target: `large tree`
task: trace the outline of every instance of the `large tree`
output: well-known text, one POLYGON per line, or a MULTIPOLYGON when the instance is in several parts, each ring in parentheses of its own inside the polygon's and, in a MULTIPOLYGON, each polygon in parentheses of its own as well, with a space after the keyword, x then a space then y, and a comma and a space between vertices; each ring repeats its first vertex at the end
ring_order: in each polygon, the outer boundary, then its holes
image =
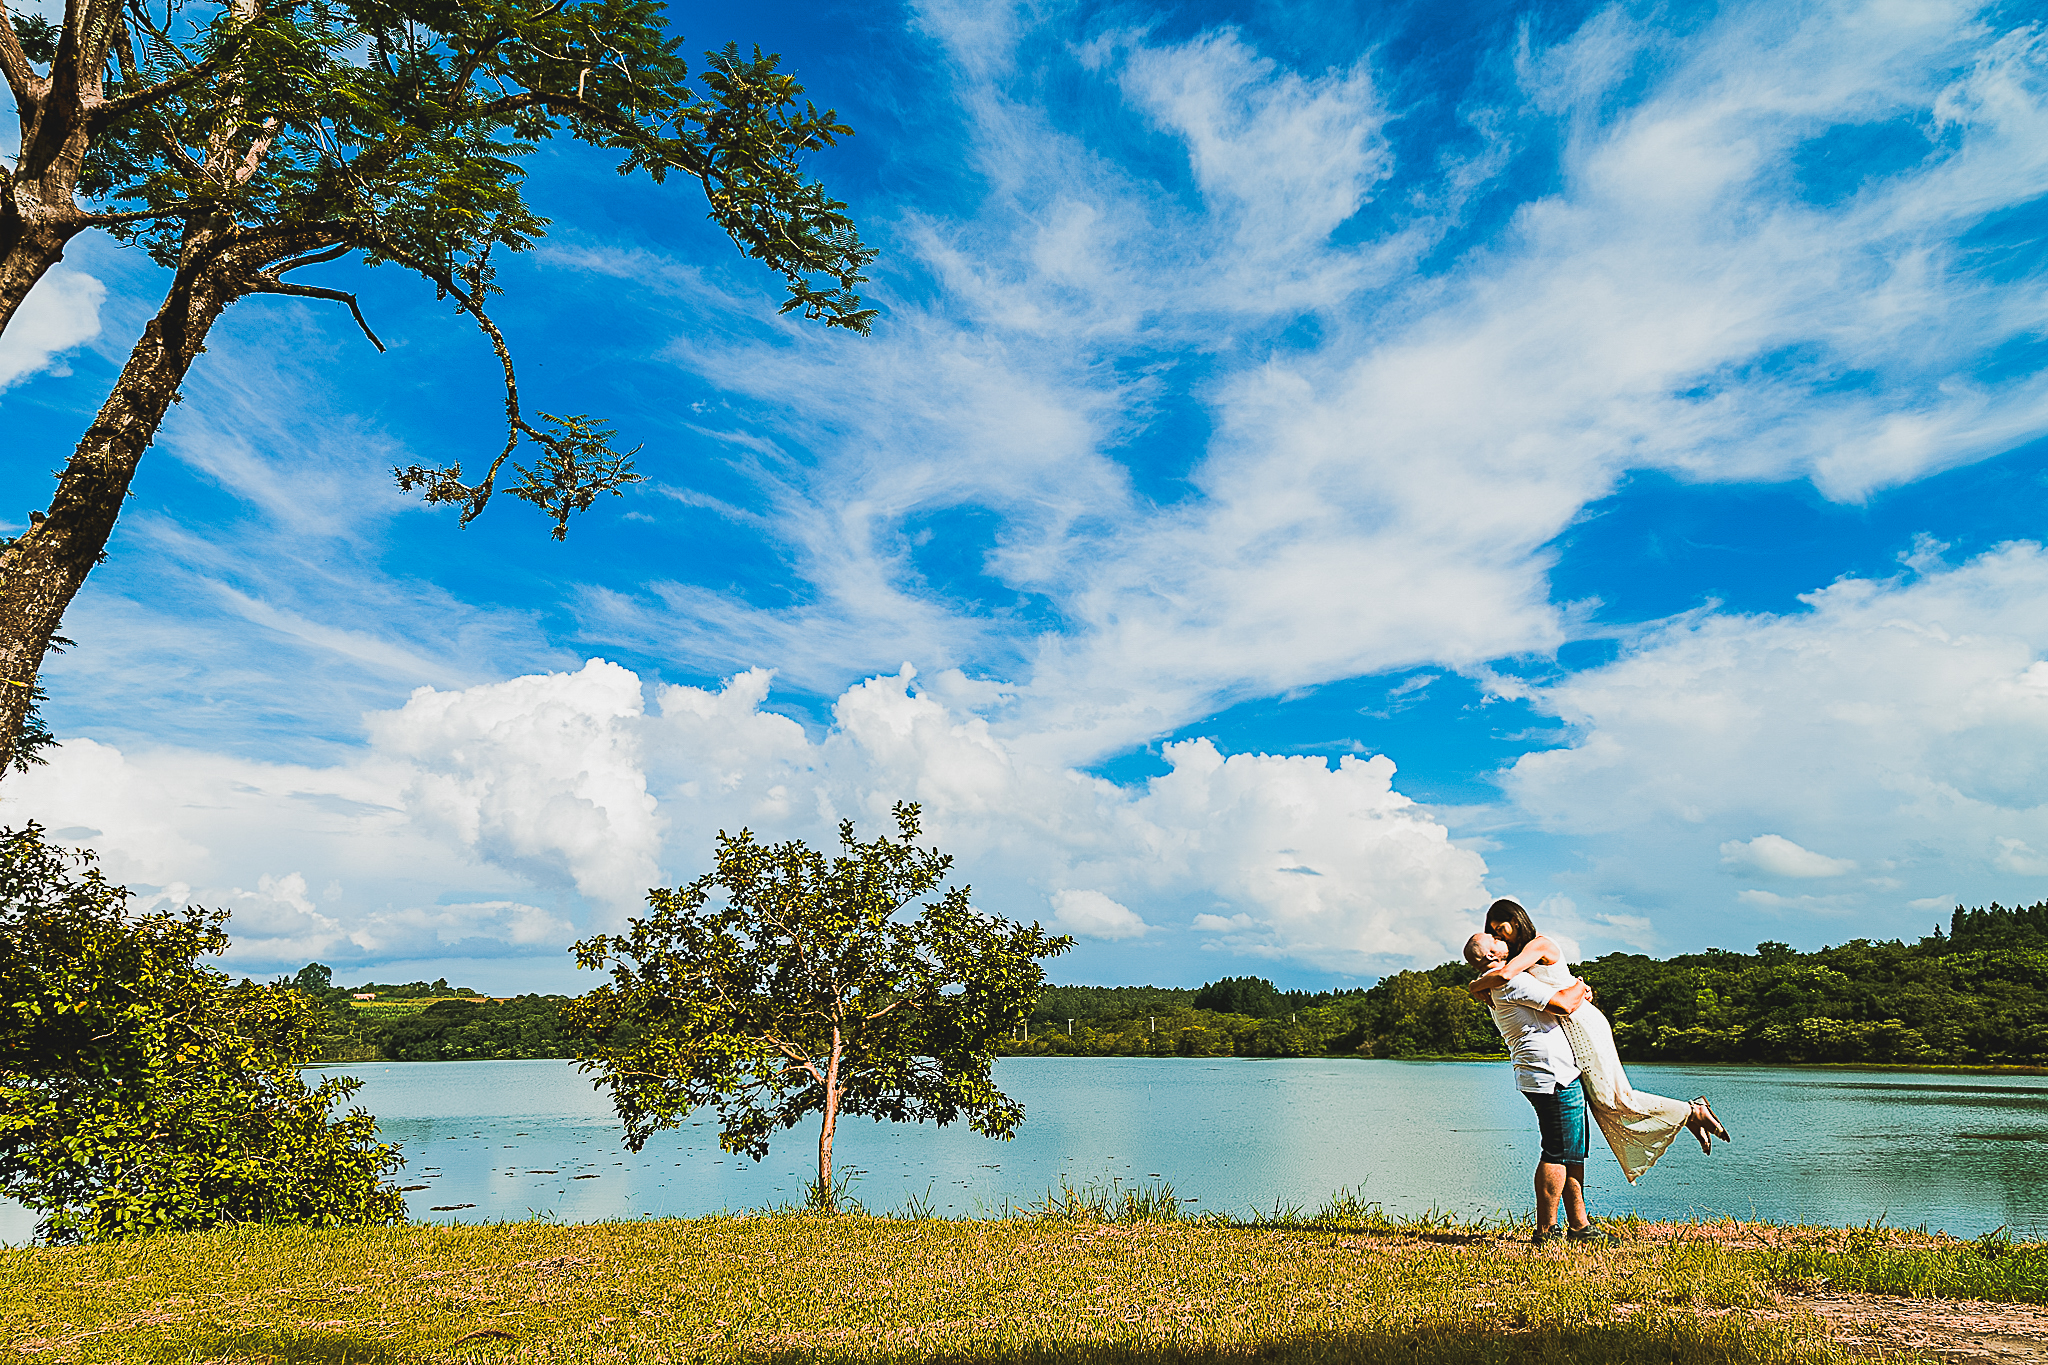
POLYGON ((0 1192, 41 1213, 39 1234, 49 1241, 102 1241, 142 1233, 246 1222, 331 1226, 394 1221, 404 1215, 403 1196, 382 1177, 401 1163, 396 1148, 377 1142, 374 1120, 361 1111, 334 1113, 362 1083, 336 1077, 309 1088, 298 1068, 315 1057, 318 1013, 297 989, 233 982, 201 961, 225 949, 224 913, 203 910, 141 911, 95 867, 92 857, 49 845, 34 825, 0 832, 0 1192))
POLYGON ((1028 1020, 1044 981, 1041 962, 1070 948, 1074 940, 975 912, 965 887, 955 887, 909 914, 914 901, 938 888, 953 860, 936 849, 917 847, 918 807, 898 805, 898 839, 856 840, 852 821, 841 823, 842 856, 829 860, 799 840, 764 847, 747 831, 718 837, 715 869, 684 888, 650 891, 651 912, 619 936, 597 936, 574 947, 580 966, 612 969, 612 980, 563 1009, 564 1021, 585 1034, 581 1063, 611 1092, 632 1149, 706 1105, 719 1113, 723 1149, 761 1160, 773 1134, 816 1114, 820 1123, 814 1200, 834 1206, 833 1145, 840 1116, 946 1124, 963 1116, 977 1133, 1007 1139, 1023 1120, 1023 1108, 997 1090, 990 1073, 998 1044, 1028 1020))
POLYGON ((415 273, 479 327, 503 366, 505 441, 473 476, 459 462, 394 470, 401 486, 457 508, 464 524, 484 508, 499 480, 554 519, 558 539, 571 515, 637 478, 602 424, 583 416, 527 418, 506 339, 489 316, 497 250, 525 250, 547 227, 524 196, 521 158, 558 133, 619 154, 620 174, 683 175, 702 185, 712 217, 744 252, 784 279, 784 310, 863 333, 872 318, 856 292, 871 257, 841 204, 801 172, 800 157, 849 132, 830 111, 817 111, 771 55, 714 52, 693 79, 657 0, 67 0, 61 27, 0 3, 0 64, 20 122, 20 153, 0 175, 0 330, 77 234, 96 229, 143 250, 168 272, 161 304, 61 475, 52 503, 0 552, 0 772, 13 758, 43 654, 65 610, 103 552, 140 459, 224 309, 258 294, 329 301, 347 307, 371 343, 384 349, 351 294, 298 279, 297 272, 350 257, 415 273), (525 446, 531 462, 504 467, 525 446))

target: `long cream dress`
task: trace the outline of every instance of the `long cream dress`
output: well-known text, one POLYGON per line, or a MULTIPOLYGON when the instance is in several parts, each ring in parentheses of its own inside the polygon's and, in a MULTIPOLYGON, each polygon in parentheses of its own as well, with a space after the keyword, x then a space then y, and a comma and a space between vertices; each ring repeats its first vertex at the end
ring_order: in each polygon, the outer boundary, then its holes
MULTIPOLYGON (((1589 1001, 1564 1018, 1563 1029, 1581 1071, 1585 1100, 1631 1185, 1663 1155, 1678 1134, 1684 1131, 1692 1110, 1689 1103, 1632 1089, 1619 1058, 1609 1019, 1589 1001)), ((1561 964, 1538 964, 1529 971, 1540 983, 1562 989, 1574 979, 1561 964)))

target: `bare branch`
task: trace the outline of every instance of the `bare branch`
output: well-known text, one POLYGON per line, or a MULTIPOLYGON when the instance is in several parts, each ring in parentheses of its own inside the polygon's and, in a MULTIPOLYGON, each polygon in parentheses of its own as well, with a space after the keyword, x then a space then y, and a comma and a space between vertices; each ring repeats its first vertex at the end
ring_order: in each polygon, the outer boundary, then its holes
POLYGON ((200 69, 205 63, 192 63, 183 50, 183 46, 173 39, 169 33, 152 22, 145 6, 139 3, 131 6, 127 12, 145 32, 157 39, 160 45, 159 50, 168 52, 186 65, 187 72, 200 69))
POLYGON ((795 1069, 803 1070, 822 1084, 826 1078, 816 1067, 813 1059, 806 1053, 784 1042, 770 1034, 763 1032, 758 1035, 762 1041, 777 1049, 795 1065, 784 1070, 795 1069))
POLYGON ((297 284, 280 280, 273 275, 259 276, 260 283, 247 292, 253 293, 308 298, 345 303, 350 309, 360 328, 381 354, 388 350, 367 323, 353 294, 321 287, 297 284))
POLYGON ((234 173, 234 180, 237 185, 244 185, 256 174, 262 159, 274 142, 278 119, 269 116, 263 123, 264 134, 253 141, 241 164, 234 173))
POLYGON ((285 261, 273 267, 269 273, 279 276, 303 267, 335 260, 355 249, 353 243, 343 242, 316 253, 285 261))

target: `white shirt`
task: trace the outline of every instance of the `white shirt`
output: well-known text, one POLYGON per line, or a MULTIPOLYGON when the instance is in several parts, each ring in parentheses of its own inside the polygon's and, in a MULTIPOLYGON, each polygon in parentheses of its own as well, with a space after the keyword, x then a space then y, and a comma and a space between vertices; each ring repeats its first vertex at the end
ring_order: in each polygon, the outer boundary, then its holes
POLYGON ((1561 1026, 1561 1018, 1543 1011, 1558 989, 1537 980, 1525 970, 1490 992, 1492 1018, 1510 1049, 1518 1088, 1522 1092, 1548 1094, 1572 1083, 1579 1075, 1579 1068, 1561 1026))

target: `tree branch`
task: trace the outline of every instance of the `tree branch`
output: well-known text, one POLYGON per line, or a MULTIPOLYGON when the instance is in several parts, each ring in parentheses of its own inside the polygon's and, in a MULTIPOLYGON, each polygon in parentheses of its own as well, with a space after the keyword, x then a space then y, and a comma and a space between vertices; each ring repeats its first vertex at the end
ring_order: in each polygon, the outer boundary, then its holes
POLYGON ((350 309, 360 328, 381 354, 387 349, 365 320, 355 296, 346 292, 315 286, 303 285, 282 281, 272 274, 258 277, 260 282, 247 291, 254 294, 267 294, 325 300, 345 303, 350 309))
POLYGON ((490 499, 496 477, 516 449, 521 435, 533 433, 522 417, 513 360, 503 334, 481 306, 480 301, 456 283, 451 273, 414 258, 395 244, 380 240, 377 247, 392 259, 430 280, 474 319, 489 340, 500 361, 505 385, 508 440, 480 483, 472 487, 460 484, 460 463, 445 470, 413 466, 396 472, 403 491, 425 485, 427 501, 460 503, 459 524, 465 526, 480 514, 490 499))
POLYGON ((222 50, 179 73, 147 87, 104 102, 95 107, 89 117, 90 125, 96 133, 116 120, 160 102, 194 84, 209 78, 238 54, 243 39, 237 34, 222 50))
POLYGON ((165 218, 177 218, 185 216, 188 211, 184 204, 169 208, 151 208, 84 215, 78 220, 77 229, 105 228, 134 222, 165 218))
POLYGON ((245 185, 256 173, 263 158, 273 144, 278 121, 275 117, 266 118, 262 126, 263 135, 253 141, 241 164, 234 172, 233 178, 236 185, 245 185))
POLYGON ((4 72, 9 88, 24 122, 30 117, 38 98, 41 79, 36 76, 13 28, 12 19, 4 0, 0 0, 0 72, 4 72))
POLYGON ((822 1084, 826 1078, 817 1069, 812 1059, 805 1053, 764 1031, 758 1035, 761 1039, 781 1052, 795 1064, 794 1068, 783 1069, 802 1069, 822 1084))
MULTIPOLYGON (((464 118, 487 118, 537 107, 544 108, 551 113, 580 116, 623 137, 654 147, 663 146, 688 148, 686 144, 651 131, 633 120, 591 103, 577 95, 554 94, 543 91, 529 91, 478 105, 464 112, 464 118)), ((660 158, 662 164, 701 179, 712 173, 710 163, 700 156, 680 160, 665 151, 660 158)))
POLYGON ((270 274, 279 276, 303 267, 335 260, 355 249, 354 244, 349 242, 343 242, 313 254, 286 261, 272 267, 270 274))

